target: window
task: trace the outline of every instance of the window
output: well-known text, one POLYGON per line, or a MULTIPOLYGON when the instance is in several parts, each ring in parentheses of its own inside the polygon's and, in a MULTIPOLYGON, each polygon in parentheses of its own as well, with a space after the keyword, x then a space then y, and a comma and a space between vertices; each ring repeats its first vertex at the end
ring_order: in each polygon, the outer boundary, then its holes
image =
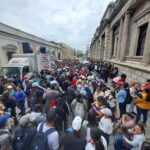
POLYGON ((14 53, 15 52, 8 51, 7 54, 8 62, 12 57, 12 56, 14 53))
POLYGON ((144 25, 139 28, 140 30, 138 42, 138 46, 136 54, 136 56, 143 56, 145 44, 146 36, 147 31, 148 23, 144 25))

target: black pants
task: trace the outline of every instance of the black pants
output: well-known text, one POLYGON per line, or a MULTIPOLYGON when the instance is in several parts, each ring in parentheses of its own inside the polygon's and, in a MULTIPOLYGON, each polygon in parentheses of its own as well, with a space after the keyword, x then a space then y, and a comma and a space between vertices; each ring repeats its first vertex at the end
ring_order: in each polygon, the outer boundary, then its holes
POLYGON ((126 113, 126 103, 125 102, 123 103, 119 103, 120 116, 121 119, 122 115, 126 113))

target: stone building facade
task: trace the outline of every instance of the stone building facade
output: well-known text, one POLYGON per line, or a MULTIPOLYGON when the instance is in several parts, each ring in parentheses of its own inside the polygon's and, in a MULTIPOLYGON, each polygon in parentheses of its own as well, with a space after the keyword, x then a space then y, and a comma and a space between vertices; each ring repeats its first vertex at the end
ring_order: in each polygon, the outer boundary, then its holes
MULTIPOLYGON (((74 56, 74 54, 72 54, 72 48, 69 47, 64 44, 62 47, 62 43, 57 43, 52 41, 48 41, 30 34, 14 28, 2 23, 0 23, 0 68, 3 66, 8 63, 8 62, 11 58, 13 53, 23 53, 23 47, 22 43, 26 42, 29 43, 31 48, 32 48, 33 52, 38 52, 40 49, 40 47, 45 47, 47 52, 50 53, 51 56, 53 60, 63 59, 64 55, 64 53, 68 53, 69 50, 69 58, 74 56)), ((67 59, 67 54, 66 57, 67 59)))
POLYGON ((138 81, 144 84, 146 79, 150 78, 150 0, 116 0, 115 2, 111 2, 108 6, 104 14, 99 26, 97 28, 91 43, 89 52, 90 58, 95 60, 97 59, 114 63, 115 65, 119 67, 120 73, 126 73, 129 79, 127 80, 138 81))
POLYGON ((61 43, 62 53, 63 51, 62 55, 62 59, 74 59, 75 57, 76 50, 68 45, 64 43, 61 43))

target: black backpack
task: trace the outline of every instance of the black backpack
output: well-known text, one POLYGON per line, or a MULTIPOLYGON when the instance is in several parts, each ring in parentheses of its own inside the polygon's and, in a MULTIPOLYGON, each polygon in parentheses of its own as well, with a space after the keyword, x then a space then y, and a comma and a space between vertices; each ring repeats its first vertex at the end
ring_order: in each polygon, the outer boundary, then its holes
POLYGON ((132 97, 130 94, 130 90, 128 89, 124 90, 127 92, 126 99, 125 100, 126 104, 130 104, 131 103, 133 98, 132 97))
POLYGON ((31 150, 48 150, 49 148, 48 147, 48 143, 47 136, 57 130, 54 129, 56 128, 51 128, 49 129, 45 132, 43 132, 44 123, 43 122, 40 126, 40 128, 36 135, 35 136, 32 142, 31 146, 31 150))
POLYGON ((15 133, 15 135, 13 139, 13 150, 26 150, 26 146, 29 145, 30 141, 29 135, 30 131, 29 128, 18 128, 15 133))

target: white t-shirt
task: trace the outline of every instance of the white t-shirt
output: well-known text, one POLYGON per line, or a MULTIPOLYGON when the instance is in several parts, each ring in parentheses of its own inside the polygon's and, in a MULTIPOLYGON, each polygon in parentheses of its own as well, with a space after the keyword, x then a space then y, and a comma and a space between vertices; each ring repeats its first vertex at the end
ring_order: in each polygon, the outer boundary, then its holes
POLYGON ((141 148, 141 146, 145 140, 145 138, 144 134, 138 134, 140 135, 135 135, 133 136, 133 140, 132 141, 128 140, 126 142, 130 145, 132 146, 131 150, 140 150, 141 148))
MULTIPOLYGON (((90 143, 88 143, 85 148, 85 150, 95 150, 95 145, 90 143)), ((107 144, 106 139, 102 136, 101 135, 101 140, 105 150, 107 150, 107 144)))
MULTIPOLYGON (((57 131, 56 131, 52 132, 52 133, 48 135, 48 143, 49 149, 57 150, 59 147, 59 135, 57 131)), ((43 132, 45 132, 49 129, 51 128, 47 127, 44 123, 43 130, 43 132)), ((39 131, 39 130, 41 123, 38 125, 37 131, 39 131)))
POLYGON ((104 133, 111 134, 113 130, 113 124, 111 120, 112 119, 106 118, 103 116, 100 121, 99 124, 100 131, 101 129, 104 133))

